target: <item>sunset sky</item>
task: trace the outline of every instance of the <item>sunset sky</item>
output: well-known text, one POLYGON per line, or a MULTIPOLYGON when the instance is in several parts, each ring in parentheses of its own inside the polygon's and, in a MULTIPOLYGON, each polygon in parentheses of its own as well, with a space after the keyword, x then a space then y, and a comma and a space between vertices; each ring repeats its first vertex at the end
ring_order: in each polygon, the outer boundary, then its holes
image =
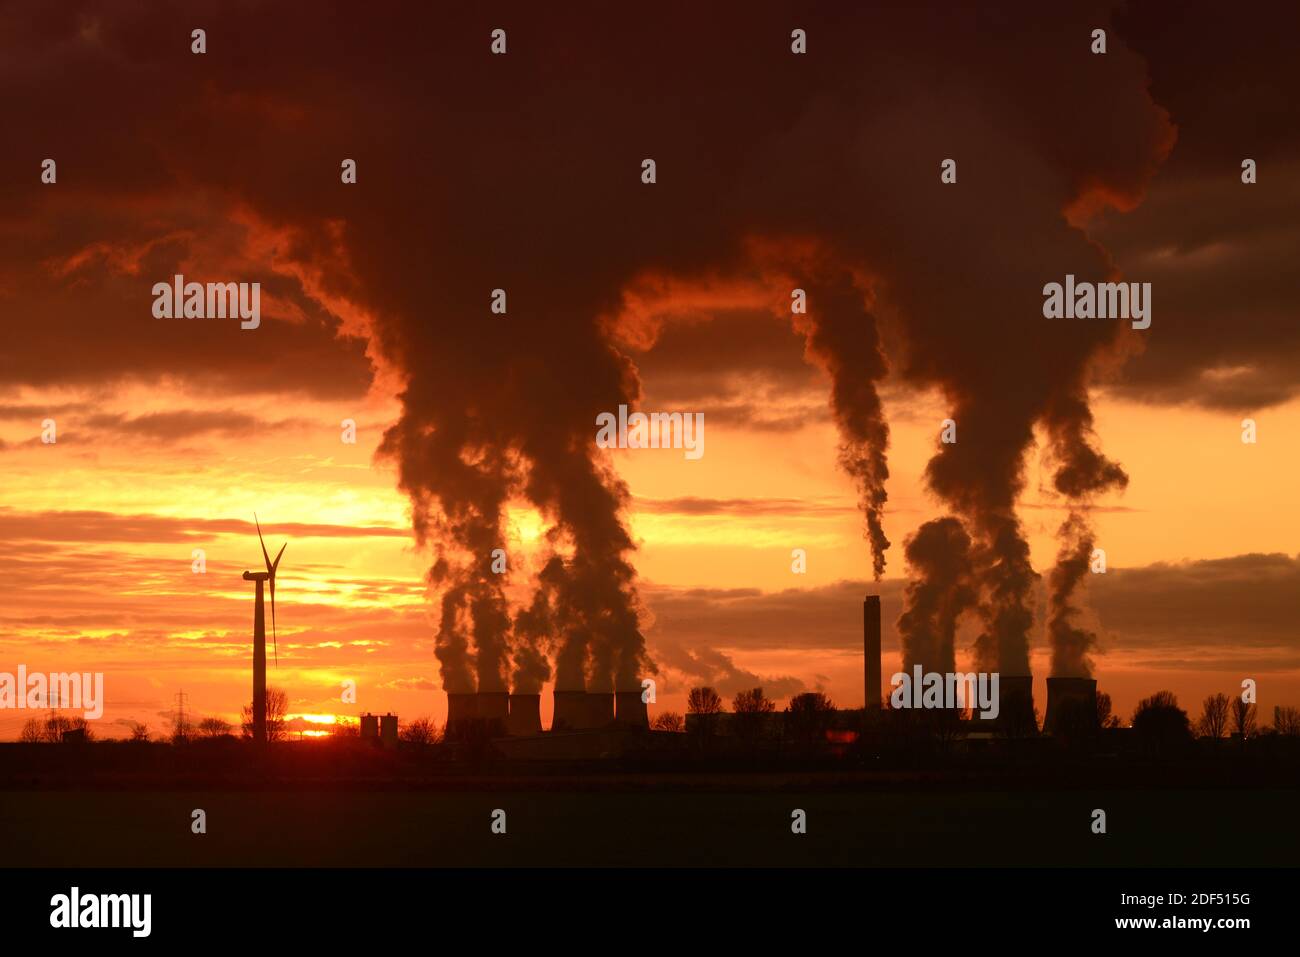
MULTIPOLYGON (((1019 331, 1062 322, 1046 349, 1079 334, 1095 445, 1129 475, 1127 489, 1102 491, 1087 504, 1107 574, 1085 576, 1081 624, 1098 635, 1094 674, 1126 718, 1140 697, 1167 688, 1192 712, 1206 695, 1258 681, 1261 716, 1300 702, 1300 516, 1294 505, 1300 454, 1300 122, 1293 96, 1300 80, 1285 29, 1245 31, 1207 5, 1168 25, 1138 4, 1113 16, 1106 6, 1022 28, 969 12, 950 22, 881 12, 850 21, 762 4, 744 25, 670 8, 647 27, 586 6, 549 21, 521 6, 415 24, 375 15, 347 25, 286 5, 192 3, 145 17, 143 5, 17 4, 0 10, 0 83, 16 94, 0 168, 0 573, 0 671, 104 671, 107 702, 97 733, 119 737, 133 720, 164 732, 180 690, 193 714, 235 719, 250 698, 252 587, 240 574, 261 568, 254 511, 273 553, 287 540, 275 597, 279 660, 267 680, 288 692, 290 715, 446 715, 436 644, 438 606, 426 583, 433 543, 417 544, 399 462, 379 444, 416 398, 454 424, 448 398, 481 395, 464 415, 490 417, 495 404, 592 439, 589 454, 623 479, 642 634, 658 675, 658 710, 684 710, 687 689, 709 683, 726 695, 760 684, 773 698, 822 689, 840 706, 861 706, 861 596, 878 588, 884 597, 886 677, 898 668, 906 541, 922 524, 952 511, 927 485, 926 468, 956 400, 934 368, 968 360, 982 402, 1041 378, 1059 358, 1019 331), (889 430, 885 578, 875 585, 854 482, 838 465, 830 376, 788 308, 805 255, 831 257, 870 277, 888 371, 878 385, 889 430), (1154 287, 1151 329, 1041 318, 1041 283, 1061 280, 1074 255, 1081 275, 1109 267, 1154 287), (676 450, 596 450, 593 408, 614 411, 626 393, 640 409, 705 413, 705 455, 695 462, 676 450), (261 281, 262 324, 153 318, 151 286, 178 273, 200 281, 261 281), (807 75, 787 47, 792 26, 809 30, 807 75), (832 186, 851 175, 863 180, 839 215, 832 186), (498 25, 510 31, 510 53, 494 61, 487 38, 498 25), (1110 33, 1105 58, 1088 53, 1088 34, 1100 24, 1110 33), (957 156, 959 182, 940 186, 939 162, 957 156), (510 291, 507 316, 488 312, 493 287, 510 291), (658 183, 639 182, 642 157, 658 158, 658 183), (342 158, 357 158, 357 184, 339 182, 342 158), (207 28, 208 53, 190 53, 192 28, 207 28), (1259 183, 1241 183, 1242 158, 1258 160, 1259 183), (343 680, 357 681, 357 705, 339 703, 343 680), (44 158, 57 159, 57 183, 40 182, 44 158), (794 548, 807 550, 807 573, 791 572, 794 548), (206 574, 192 573, 193 549, 205 550, 206 574), (57 443, 41 442, 44 420, 56 421, 57 443), (1248 416, 1259 441, 1241 441, 1248 416)), ((1037 421, 1015 499, 1034 570, 1047 579, 1069 505, 1053 485, 1052 439, 1037 421)), ((513 606, 529 602, 554 518, 515 489, 505 510, 513 606)), ((1031 661, 1041 710, 1049 666, 1044 582, 1034 587, 1031 661)), ((959 630, 958 663, 966 666, 978 623, 969 615, 959 630)), ((29 712, 0 712, 0 738, 13 739, 29 712)))

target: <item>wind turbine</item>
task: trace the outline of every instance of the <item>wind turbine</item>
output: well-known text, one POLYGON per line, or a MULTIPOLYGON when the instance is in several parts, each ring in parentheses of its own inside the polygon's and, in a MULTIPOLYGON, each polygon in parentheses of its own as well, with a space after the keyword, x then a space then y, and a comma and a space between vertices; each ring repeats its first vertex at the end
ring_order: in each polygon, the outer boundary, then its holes
POLYGON ((279 562, 287 545, 283 545, 274 562, 270 559, 263 540, 256 514, 255 521, 266 567, 266 572, 243 572, 243 579, 256 582, 254 629, 253 710, 253 736, 255 744, 266 745, 266 686, 264 582, 269 582, 272 617, 275 660, 278 668, 278 643, 275 627, 275 578, 279 562))

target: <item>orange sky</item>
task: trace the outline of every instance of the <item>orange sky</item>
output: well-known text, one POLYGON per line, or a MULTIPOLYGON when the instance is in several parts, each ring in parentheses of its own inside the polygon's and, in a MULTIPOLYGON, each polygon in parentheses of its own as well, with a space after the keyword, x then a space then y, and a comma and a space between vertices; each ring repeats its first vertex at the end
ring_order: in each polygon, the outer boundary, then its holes
MULTIPOLYGON (((163 731, 176 691, 186 691, 192 711, 234 719, 249 695, 252 589, 239 575, 259 562, 257 542, 241 524, 258 511, 272 549, 288 539, 277 591, 280 660, 269 681, 289 691, 292 714, 394 710, 403 716, 445 715, 422 580, 425 562, 409 541, 406 498, 395 490, 391 468, 372 462, 374 446, 393 405, 381 397, 352 406, 310 402, 276 408, 277 423, 254 434, 222 435, 223 401, 174 390, 126 390, 87 405, 98 413, 116 409, 137 420, 178 408, 214 412, 215 431, 174 442, 139 434, 82 438, 78 412, 56 416, 60 440, 53 446, 31 442, 40 421, 7 420, 0 435, 10 446, 1 492, 6 574, 15 584, 3 618, 2 660, 37 670, 104 670, 108 692, 102 734, 122 733, 120 721, 137 720, 163 731), (349 416, 360 424, 357 445, 343 444, 336 423, 349 416), (359 684, 357 708, 338 703, 343 679, 359 684), (191 573, 192 549, 206 550, 207 574, 191 573), (328 528, 288 534, 295 524, 328 528)), ((637 562, 651 616, 662 592, 701 589, 809 590, 862 579, 869 566, 850 483, 834 465, 835 434, 824 414, 782 436, 707 422, 707 453, 697 462, 669 449, 613 452, 636 501, 630 524, 640 544, 637 562), (692 514, 681 499, 731 503, 728 510, 692 514), (807 574, 791 573, 792 548, 808 551, 807 574)), ((1300 535, 1298 513, 1275 508, 1295 467, 1295 446, 1281 439, 1300 427, 1300 402, 1261 415, 1259 444, 1244 445, 1236 416, 1103 400, 1098 405, 1098 431, 1134 477, 1126 494, 1099 503, 1095 524, 1114 576, 1128 567, 1285 551, 1300 535)), ((1125 714, 1142 694, 1169 687, 1188 705, 1215 690, 1231 690, 1245 675, 1259 679, 1263 706, 1300 699, 1300 678, 1294 667, 1225 668, 1213 648, 1186 647, 1168 667, 1095 617, 1103 639, 1097 678, 1125 714)), ((853 645, 857 606, 848 606, 833 640, 803 635, 787 649, 722 636, 709 646, 761 680, 794 678, 848 706, 861 704, 860 651, 853 645)), ((896 544, 936 512, 919 479, 943 413, 932 397, 890 404, 894 431, 887 530, 896 544)), ((1038 570, 1050 567, 1059 512, 1031 471, 1022 506, 1038 570)), ((514 510, 514 570, 529 569, 541 526, 535 512, 514 510)), ((668 667, 660 677, 659 708, 683 709, 683 694, 699 678, 668 667)), ((76 405, 85 395, 20 395, 23 404, 76 405)), ((1034 665, 1040 684, 1046 673, 1046 647, 1038 634, 1034 665)), ((14 734, 27 713, 12 712, 0 731, 14 734)), ((810 628, 794 614, 776 626, 796 632, 810 628)), ((647 633, 653 655, 663 631, 652 624, 647 633)), ((886 675, 897 667, 897 646, 887 651, 886 675)), ((901 551, 895 546, 888 577, 897 577, 901 551)), ((902 610, 897 601, 884 606, 890 620, 902 610)))
MULTIPOLYGON (((1091 516, 1110 571, 1084 581, 1083 624, 1097 632, 1096 676, 1124 716, 1143 695, 1169 688, 1194 713, 1205 695, 1257 680, 1264 722, 1275 704, 1300 704, 1300 518, 1293 502, 1300 447, 1300 270, 1300 141, 1290 11, 1209 11, 1179 19, 1145 7, 1030 5, 1011 24, 996 8, 760 4, 745 15, 678 2, 645 19, 523 5, 510 9, 510 54, 493 55, 477 9, 316 11, 293 3, 205 8, 210 49, 192 53, 190 8, 18 3, 0 8, 11 143, 0 158, 0 307, 8 323, 0 360, 0 670, 105 671, 104 737, 139 721, 163 732, 182 689, 194 714, 235 718, 250 697, 252 590, 240 573, 259 567, 254 511, 274 548, 288 540, 276 594, 280 657, 268 680, 288 692, 291 714, 445 715, 426 572, 402 481, 435 500, 486 445, 529 456, 531 492, 574 544, 577 527, 599 527, 602 575, 617 579, 616 494, 591 506, 556 490, 601 486, 579 442, 592 408, 704 412, 706 453, 698 462, 673 449, 605 452, 625 482, 644 632, 660 685, 656 709, 681 709, 689 686, 764 687, 777 699, 819 687, 845 707, 862 703, 859 606, 872 569, 853 485, 839 467, 828 367, 879 389, 889 430, 884 674, 896 666, 907 536, 949 510, 997 514, 1027 422, 1064 423, 1128 471, 1128 489, 1096 498, 1091 516), (1069 273, 1152 283, 1151 329, 1041 318, 1039 289, 1069 273), (179 272, 199 281, 261 282, 262 326, 154 318, 149 289, 179 272), (948 415, 988 455, 954 456, 942 509, 922 477, 948 415), (375 449, 398 417, 417 448, 399 467, 375 449), (829 291, 795 331, 788 310, 795 283, 829 291), (788 47, 794 15, 812 40, 805 56, 788 47), (509 314, 488 313, 488 294, 509 287, 509 314), (1110 32, 1104 57, 1088 49, 1098 22, 1110 32), (1241 181, 1243 156, 1259 160, 1257 183, 1241 181), (58 158, 57 182, 41 182, 43 158, 58 158), (342 681, 357 681, 357 704, 339 703, 342 681), (807 550, 807 574, 790 572, 794 548, 807 550), (1241 443, 1244 417, 1257 421, 1258 442, 1241 443), (356 420, 357 444, 340 441, 342 420, 356 420), (647 153, 659 163, 653 185, 640 178, 647 153), (958 180, 939 180, 946 157, 957 157, 958 180), (339 177, 343 157, 357 161, 356 183, 339 177)), ((1052 569, 1064 509, 1042 451, 1061 435, 1037 435, 1017 507, 1037 574, 1052 569)), ((519 502, 511 510, 511 599, 527 600, 548 528, 519 502)), ((1040 710, 1048 666, 1043 588, 1036 590, 1031 643, 1040 710)), ((0 738, 15 736, 27 713, 0 713, 0 738)), ((960 664, 974 634, 969 622, 958 638, 960 664)))

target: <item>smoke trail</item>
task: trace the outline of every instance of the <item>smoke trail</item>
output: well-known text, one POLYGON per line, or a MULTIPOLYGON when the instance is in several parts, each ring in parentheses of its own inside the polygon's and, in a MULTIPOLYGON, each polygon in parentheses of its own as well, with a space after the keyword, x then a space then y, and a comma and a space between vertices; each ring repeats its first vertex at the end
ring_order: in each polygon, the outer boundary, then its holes
POLYGON ((1055 489, 1071 501, 1071 512, 1058 531, 1061 546, 1055 566, 1049 578, 1049 636, 1052 648, 1051 675, 1066 677, 1090 677, 1093 671, 1088 652, 1095 644, 1097 635, 1073 624, 1078 611, 1073 602, 1074 595, 1088 570, 1094 545, 1094 534, 1085 508, 1091 498, 1104 492, 1125 489, 1129 478, 1120 466, 1101 455, 1093 445, 1093 419, 1083 387, 1079 385, 1075 391, 1062 394, 1050 408, 1047 420, 1052 443, 1051 451, 1058 464, 1053 478, 1055 489))
POLYGON ((1032 621, 1030 599, 1037 576, 1030 565, 1028 544, 1014 506, 1023 485, 1023 457, 1032 437, 1031 416, 1011 404, 1021 400, 991 387, 983 391, 976 390, 980 398, 956 401, 952 417, 958 424, 958 441, 941 445, 926 467, 927 485, 962 519, 972 539, 971 562, 980 593, 979 610, 983 628, 974 645, 977 667, 1010 675, 1029 675, 1028 635, 1032 621))
POLYGON ((1096 634, 1076 626, 1073 620, 1078 611, 1071 603, 1073 593, 1088 570, 1094 542, 1091 530, 1083 514, 1073 511, 1057 532, 1062 542, 1055 566, 1049 576, 1049 635, 1052 647, 1051 675, 1062 677, 1091 677, 1093 668, 1087 652, 1096 644, 1096 634))
POLYGON ((920 664, 925 671, 955 672, 954 642, 957 622, 961 614, 975 603, 977 595, 973 582, 970 551, 971 541, 960 521, 951 516, 926 522, 905 543, 905 557, 912 574, 905 591, 906 609, 897 622, 903 646, 903 669, 910 672, 914 665, 920 664))
POLYGON ((440 663, 444 689, 450 692, 505 691, 509 625, 503 575, 492 574, 489 563, 492 550, 503 546, 502 514, 511 486, 510 467, 503 448, 481 449, 471 458, 467 450, 473 442, 465 422, 458 427, 440 421, 434 430, 409 411, 385 435, 379 453, 395 456, 399 462, 399 485, 411 498, 413 526, 418 544, 434 546, 435 560, 427 577, 431 590, 442 591, 439 625, 434 652, 440 663))
POLYGON ((805 321, 796 323, 803 327, 807 350, 826 368, 832 380, 831 403, 841 438, 839 464, 855 480, 871 549, 874 580, 881 579, 885 566, 885 551, 891 545, 883 530, 882 514, 887 498, 885 483, 888 478, 887 454, 889 430, 876 386, 887 370, 874 315, 864 308, 863 293, 848 280, 809 286, 810 308, 805 321))
MULTIPOLYGON (((553 426, 528 436, 522 448, 532 464, 524 491, 556 523, 550 534, 551 542, 566 554, 563 560, 552 558, 541 575, 554 603, 555 622, 562 635, 556 658, 557 689, 566 690, 614 691, 639 689, 642 670, 650 667, 639 627, 639 603, 635 587, 635 570, 629 561, 634 545, 621 517, 629 501, 629 490, 607 461, 597 459, 593 440, 595 411, 568 435, 553 426)), ((622 382, 623 395, 614 397, 614 408, 619 401, 634 402, 640 388, 629 371, 622 382)))
POLYGON ((546 653, 546 646, 556 627, 552 601, 552 588, 547 584, 545 566, 537 578, 536 586, 530 604, 517 612, 513 625, 513 635, 511 688, 515 693, 536 694, 541 692, 543 684, 550 679, 552 672, 546 653))

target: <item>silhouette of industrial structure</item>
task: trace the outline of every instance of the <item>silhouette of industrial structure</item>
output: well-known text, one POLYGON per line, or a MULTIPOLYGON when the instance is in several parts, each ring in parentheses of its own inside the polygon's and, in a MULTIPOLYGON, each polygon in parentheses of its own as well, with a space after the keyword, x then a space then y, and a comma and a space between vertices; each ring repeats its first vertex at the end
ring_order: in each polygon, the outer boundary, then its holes
POLYGON ((253 696, 252 711, 252 734, 254 742, 259 745, 266 745, 266 680, 264 583, 269 586, 276 661, 278 666, 278 642, 275 631, 275 579, 278 566, 287 544, 283 545, 274 562, 270 559, 263 540, 260 525, 255 514, 255 523, 266 567, 266 572, 243 572, 243 579, 256 582, 254 625, 253 696))

